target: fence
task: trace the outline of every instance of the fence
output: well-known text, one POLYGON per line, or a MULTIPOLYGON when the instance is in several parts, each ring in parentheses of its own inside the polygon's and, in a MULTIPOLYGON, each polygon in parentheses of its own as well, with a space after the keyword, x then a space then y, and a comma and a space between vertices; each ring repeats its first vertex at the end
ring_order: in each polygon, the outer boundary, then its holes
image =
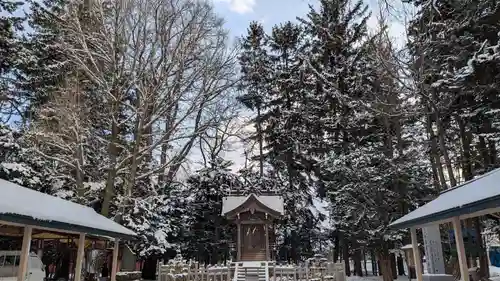
POLYGON ((344 267, 343 263, 326 263, 322 265, 317 265, 311 266, 307 265, 299 266, 288 266, 270 265, 269 270, 269 281, 284 281, 282 280, 294 281, 346 281, 344 267))
MULTIPOLYGON (((159 281, 235 281, 235 271, 243 272, 246 269, 241 267, 241 263, 232 263, 228 266, 216 265, 218 266, 206 266, 195 263, 190 264, 165 264, 159 265, 158 276, 159 281)), ((306 265, 299 266, 291 265, 277 265, 276 263, 268 262, 260 269, 267 270, 267 281, 346 281, 344 266, 342 263, 325 263, 322 265, 316 265, 312 266, 306 265)))

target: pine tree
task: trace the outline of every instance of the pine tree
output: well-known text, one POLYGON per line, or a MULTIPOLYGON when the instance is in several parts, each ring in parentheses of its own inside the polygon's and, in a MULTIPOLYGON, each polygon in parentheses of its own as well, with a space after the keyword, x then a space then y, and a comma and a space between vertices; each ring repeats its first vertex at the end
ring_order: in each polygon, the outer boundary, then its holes
POLYGON ((238 175, 231 172, 229 167, 232 163, 219 158, 209 166, 198 171, 187 179, 188 188, 187 192, 190 197, 187 213, 189 213, 187 232, 185 238, 183 255, 194 258, 206 264, 215 264, 220 261, 224 261, 230 259, 230 245, 234 240, 235 231, 234 226, 221 216, 222 210, 223 197, 228 195, 233 191, 241 188, 241 183, 238 175))
MULTIPOLYGON (((450 186, 454 186, 461 181, 469 180, 498 166, 496 147, 497 145, 498 130, 494 124, 498 118, 498 96, 495 83, 492 79, 498 71, 494 61, 495 46, 499 39, 498 35, 499 23, 496 19, 500 11, 496 3, 485 1, 474 3, 467 1, 460 1, 441 3, 426 7, 420 1, 414 1, 415 6, 422 8, 412 23, 410 31, 412 36, 409 45, 414 57, 414 77, 420 84, 419 94, 422 98, 422 103, 427 112, 428 128, 433 146, 438 146, 432 137, 436 136, 440 151, 435 148, 430 151, 434 155, 434 182, 440 181, 439 188, 447 188, 439 157, 442 155, 450 186), (437 132, 432 131, 435 125, 437 132), (455 174, 458 169, 460 174, 455 174)), ((487 259, 481 236, 481 224, 479 219, 474 219, 472 223, 475 227, 479 238, 478 251, 481 263, 481 275, 488 276, 487 259)))
POLYGON ((11 117, 11 115, 18 115, 17 111, 20 109, 20 102, 16 94, 12 92, 13 86, 15 83, 15 75, 19 62, 21 49, 19 45, 20 38, 16 35, 23 30, 23 18, 13 15, 23 3, 22 1, 2 0, 0 2, 0 92, 2 119, 11 117))
POLYGON ((53 186, 60 182, 53 177, 52 163, 38 156, 28 149, 29 145, 23 136, 23 132, 12 128, 6 125, 0 125, 0 178, 13 182, 22 186, 46 193, 51 194, 55 192, 53 186))
POLYGON ((267 39, 262 25, 256 22, 252 22, 248 29, 248 35, 241 40, 242 50, 239 59, 242 76, 239 88, 245 91, 244 95, 237 97, 239 101, 248 108, 256 112, 256 116, 253 121, 255 125, 256 131, 255 135, 250 138, 258 143, 258 158, 260 175, 264 175, 264 153, 262 127, 262 119, 263 107, 265 103, 265 95, 269 88, 269 74, 270 60, 267 51, 267 39))

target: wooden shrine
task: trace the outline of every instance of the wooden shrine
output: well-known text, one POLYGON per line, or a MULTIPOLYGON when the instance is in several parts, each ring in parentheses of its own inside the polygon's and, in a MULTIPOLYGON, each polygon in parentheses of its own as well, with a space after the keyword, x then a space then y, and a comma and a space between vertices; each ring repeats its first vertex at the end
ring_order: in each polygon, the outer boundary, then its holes
POLYGON ((237 225, 236 245, 237 261, 260 261, 271 260, 270 241, 271 236, 274 238, 273 220, 283 215, 284 211, 283 200, 281 196, 269 195, 261 195, 251 194, 247 196, 229 196, 223 198, 223 202, 222 215, 226 217, 237 225))

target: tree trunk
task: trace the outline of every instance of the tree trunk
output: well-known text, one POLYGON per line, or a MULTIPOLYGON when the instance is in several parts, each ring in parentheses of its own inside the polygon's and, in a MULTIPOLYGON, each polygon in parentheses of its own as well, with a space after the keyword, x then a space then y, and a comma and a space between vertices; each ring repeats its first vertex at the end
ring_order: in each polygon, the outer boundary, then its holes
POLYGON ((368 276, 367 265, 367 261, 366 252, 364 249, 362 253, 363 261, 364 268, 365 274, 365 276, 368 276))
POLYGON ((489 278, 489 263, 485 247, 484 246, 481 231, 481 222, 479 217, 475 217, 473 220, 475 231, 476 232, 477 246, 479 249, 479 261, 480 271, 479 273, 481 278, 489 278))
POLYGON ((259 174, 262 179, 264 172, 263 147, 263 139, 261 127, 261 122, 260 118, 261 112, 260 105, 258 105, 257 108, 257 120, 256 124, 259 143, 259 174))
POLYGON ((344 238, 346 237, 342 236, 342 244, 343 258, 345 266, 345 272, 347 276, 351 276, 351 273, 349 256, 348 241, 344 238))
POLYGON ((339 260, 340 244, 340 238, 338 233, 337 231, 334 235, 334 245, 333 256, 333 260, 336 264, 339 260))
POLYGON ((364 275, 363 274, 361 262, 361 249, 358 247, 356 247, 353 258, 354 264, 354 273, 355 275, 360 277, 364 275))
MULTIPOLYGON (((116 168, 117 158, 119 153, 118 151, 119 149, 117 145, 118 141, 119 130, 117 122, 115 116, 112 121, 111 128, 111 134, 110 141, 108 149, 109 159, 109 165, 108 167, 106 184, 102 203, 101 214, 106 217, 108 217, 111 203, 114 193, 114 188, 115 180, 117 172, 117 166, 116 168)), ((117 110, 117 105, 115 110, 117 110)))
POLYGON ((463 153, 461 164, 462 162, 462 172, 463 176, 466 181, 471 180, 473 177, 472 165, 471 160, 471 151, 469 134, 466 130, 465 124, 463 120, 460 116, 457 115, 456 118, 459 125, 459 129, 463 153))
POLYGON ((497 157, 496 146, 495 141, 489 139, 488 144, 490 159, 490 163, 491 163, 493 168, 496 168, 497 166, 497 157))
POLYGON ((442 190, 446 189, 446 181, 444 175, 443 169, 437 144, 436 137, 432 128, 432 122, 430 116, 427 116, 426 128, 429 135, 429 138, 431 142, 431 160, 431 166, 433 173, 433 178, 435 187, 437 187, 437 190, 442 190))
POLYGON ((457 182, 455 177, 454 174, 453 169, 446 144, 445 137, 446 129, 445 131, 444 125, 441 120, 439 120, 440 116, 436 113, 436 123, 438 130, 438 136, 440 149, 442 154, 445 161, 445 165, 447 169, 448 175, 449 181, 450 179, 450 183, 451 187, 456 186, 457 182))
POLYGON ((393 281, 394 279, 391 270, 391 262, 388 253, 382 254, 384 253, 379 253, 380 269, 380 270, 382 274, 382 280, 385 281, 393 281))
POLYGON ((373 276, 377 276, 378 275, 377 272, 377 261, 375 255, 375 254, 372 249, 370 252, 371 261, 372 271, 373 276))
POLYGON ((398 274, 397 273, 396 256, 394 253, 391 253, 389 256, 390 258, 391 274, 394 280, 397 279, 398 274))
POLYGON ((480 136, 479 139, 478 146, 478 150, 481 157, 482 163, 482 164, 484 171, 485 172, 489 171, 490 167, 490 161, 489 152, 487 147, 486 142, 484 137, 480 136))

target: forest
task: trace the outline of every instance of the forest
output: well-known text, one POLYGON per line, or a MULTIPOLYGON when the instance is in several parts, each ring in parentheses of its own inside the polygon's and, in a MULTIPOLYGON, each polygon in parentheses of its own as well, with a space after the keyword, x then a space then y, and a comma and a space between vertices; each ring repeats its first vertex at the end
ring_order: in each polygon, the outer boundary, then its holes
MULTIPOLYGON (((443 191, 499 167, 500 113, 500 3, 495 0, 407 0, 399 6, 381 1, 377 10, 362 1, 320 0, 305 14, 297 14, 297 19, 266 30, 260 22, 252 22, 236 44, 231 43, 222 19, 208 0, 0 0, 0 177, 26 187, 83 204, 139 233, 139 240, 130 244, 141 259, 152 261, 181 251, 183 256, 207 263, 222 262, 230 257, 235 228, 220 216, 222 198, 235 190, 258 193, 271 190, 284 196, 286 215, 277 222, 277 240, 274 246, 280 259, 297 262, 320 252, 330 252, 334 260, 354 260, 354 274, 362 275, 362 255, 379 260, 384 281, 392 280, 390 269, 390 250, 409 243, 409 232, 388 229, 389 223, 432 199, 443 191), (394 14, 405 15, 406 38, 400 47, 387 31, 394 14), (244 165, 237 167, 226 157, 236 141, 244 144, 240 156, 244 165), (377 27, 368 26, 371 18, 376 17, 377 27), (400 6, 413 12, 398 10, 400 6)), ((478 217, 467 222, 481 233, 482 228, 499 233, 498 221, 478 217)), ((481 241, 477 253, 483 263, 487 255, 481 241)))

